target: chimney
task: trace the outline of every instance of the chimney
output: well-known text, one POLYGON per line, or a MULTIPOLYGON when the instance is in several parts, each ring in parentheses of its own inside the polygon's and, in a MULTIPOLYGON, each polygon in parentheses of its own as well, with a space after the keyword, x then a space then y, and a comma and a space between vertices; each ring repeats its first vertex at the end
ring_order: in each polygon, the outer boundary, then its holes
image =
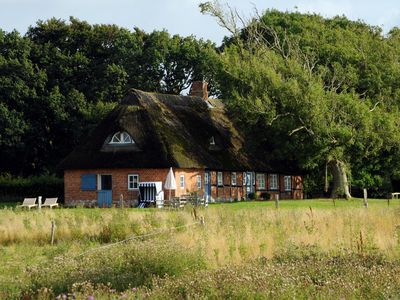
POLYGON ((194 81, 192 84, 189 95, 190 96, 200 97, 205 100, 208 99, 208 91, 207 89, 208 83, 204 81, 194 81))

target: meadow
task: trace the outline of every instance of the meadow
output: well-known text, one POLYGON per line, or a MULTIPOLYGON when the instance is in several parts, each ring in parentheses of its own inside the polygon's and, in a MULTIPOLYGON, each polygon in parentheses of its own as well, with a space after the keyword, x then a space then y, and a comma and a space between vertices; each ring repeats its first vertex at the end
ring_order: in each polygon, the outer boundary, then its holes
POLYGON ((59 209, 36 211, 24 211, 14 207, 4 206, 0 212, 0 299, 18 299, 24 296, 31 299, 53 299, 57 297, 85 299, 92 296, 96 299, 163 299, 167 298, 190 299, 255 298, 259 299, 296 298, 352 299, 363 298, 375 299, 400 298, 400 200, 370 200, 368 209, 364 207, 362 200, 355 199, 350 201, 336 200, 281 201, 278 209, 273 202, 242 202, 211 205, 207 208, 187 208, 177 211, 149 209, 59 209), (55 244, 50 244, 51 221, 55 222, 55 244), (204 225, 198 221, 204 218, 204 225))

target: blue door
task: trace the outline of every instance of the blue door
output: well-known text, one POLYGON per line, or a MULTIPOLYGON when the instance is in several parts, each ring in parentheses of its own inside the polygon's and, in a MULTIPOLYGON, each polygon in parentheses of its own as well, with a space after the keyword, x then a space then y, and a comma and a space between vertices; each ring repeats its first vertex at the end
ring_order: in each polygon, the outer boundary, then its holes
POLYGON ((112 203, 112 190, 99 190, 98 193, 98 206, 102 208, 105 207, 111 207, 112 203))
POLYGON ((208 171, 205 172, 204 183, 204 188, 205 198, 207 202, 210 202, 211 196, 211 183, 210 172, 208 171))
POLYGON ((100 176, 99 180, 98 201, 98 206, 101 207, 111 207, 112 205, 112 176, 110 175, 98 175, 100 176))

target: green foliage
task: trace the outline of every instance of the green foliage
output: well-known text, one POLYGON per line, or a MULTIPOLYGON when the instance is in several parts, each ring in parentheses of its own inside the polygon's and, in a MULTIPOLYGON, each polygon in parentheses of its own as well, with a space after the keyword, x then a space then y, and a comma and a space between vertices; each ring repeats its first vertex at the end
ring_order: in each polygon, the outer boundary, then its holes
POLYGON ((0 30, 0 157, 0 169, 13 174, 24 176, 49 172, 54 173, 59 162, 67 155, 101 118, 113 108, 123 97, 128 88, 136 88, 148 91, 179 94, 195 80, 204 78, 209 79, 212 88, 212 75, 214 64, 210 63, 215 46, 209 41, 198 40, 192 37, 171 36, 165 31, 144 32, 136 28, 133 32, 115 25, 91 25, 84 21, 71 17, 69 22, 53 18, 46 21, 39 21, 22 37, 16 32, 6 33, 0 30))
POLYGON ((64 186, 63 179, 52 175, 44 175, 40 176, 23 178, 21 177, 14 177, 8 174, 4 174, 0 176, 0 201, 7 201, 16 200, 22 202, 23 198, 28 197, 36 197, 40 196, 45 197, 57 197, 61 200, 63 195, 64 190, 64 186))
MULTIPOLYGON (((339 162, 353 183, 362 187, 383 188, 383 181, 397 176, 399 167, 400 145, 398 110, 400 105, 398 101, 400 73, 392 67, 399 64, 398 40, 395 29, 392 36, 383 37, 379 27, 373 27, 359 21, 355 22, 342 17, 327 19, 317 15, 271 11, 253 20, 241 31, 234 30, 230 27, 236 23, 231 20, 235 15, 224 14, 217 2, 202 4, 201 9, 217 18, 218 22, 231 31, 233 36, 225 41, 220 59, 221 67, 217 75, 222 95, 232 116, 247 134, 248 147, 257 153, 259 157, 267 158, 271 166, 277 169, 292 170, 296 165, 310 174, 318 174, 330 162, 339 162)), ((310 180, 314 188, 320 188, 317 177, 310 180)), ((308 193, 313 193, 310 185, 308 193)))

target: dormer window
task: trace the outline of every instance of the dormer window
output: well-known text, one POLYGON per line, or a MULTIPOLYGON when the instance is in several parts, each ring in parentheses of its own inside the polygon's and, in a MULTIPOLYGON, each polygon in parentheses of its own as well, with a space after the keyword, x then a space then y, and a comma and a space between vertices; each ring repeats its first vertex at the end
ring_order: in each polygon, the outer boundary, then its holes
POLYGON ((215 146, 215 140, 213 135, 210 139, 210 146, 215 146))
POLYGON ((126 132, 118 132, 114 134, 109 143, 110 144, 120 145, 127 144, 134 144, 134 142, 130 135, 126 132))

